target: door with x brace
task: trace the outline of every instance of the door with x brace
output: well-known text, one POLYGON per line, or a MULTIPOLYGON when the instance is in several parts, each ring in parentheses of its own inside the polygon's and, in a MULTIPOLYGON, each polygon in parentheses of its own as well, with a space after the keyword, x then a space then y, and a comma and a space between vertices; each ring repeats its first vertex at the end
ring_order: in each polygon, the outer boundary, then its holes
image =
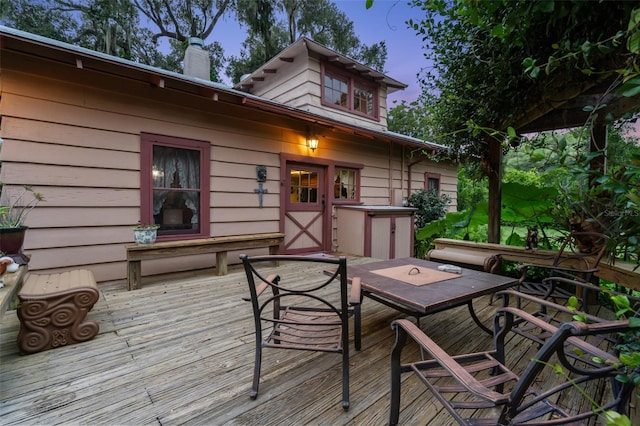
POLYGON ((326 199, 326 187, 325 168, 314 165, 298 163, 287 163, 287 169, 285 181, 285 190, 288 196, 285 203, 284 220, 284 228, 285 238, 283 252, 290 254, 314 252, 325 250, 326 226, 326 216, 327 212, 326 199))

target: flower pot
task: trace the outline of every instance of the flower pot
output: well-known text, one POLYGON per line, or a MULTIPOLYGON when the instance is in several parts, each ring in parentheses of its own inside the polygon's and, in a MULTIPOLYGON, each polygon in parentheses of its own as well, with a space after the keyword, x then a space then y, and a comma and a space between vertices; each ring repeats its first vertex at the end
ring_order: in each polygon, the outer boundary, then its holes
POLYGON ((135 242, 139 245, 149 245, 154 243, 156 239, 157 233, 157 228, 151 229, 134 229, 134 236, 135 242))
POLYGON ((25 235, 27 229, 26 225, 21 227, 11 228, 0 228, 0 252, 2 252, 6 255, 21 254, 25 235))

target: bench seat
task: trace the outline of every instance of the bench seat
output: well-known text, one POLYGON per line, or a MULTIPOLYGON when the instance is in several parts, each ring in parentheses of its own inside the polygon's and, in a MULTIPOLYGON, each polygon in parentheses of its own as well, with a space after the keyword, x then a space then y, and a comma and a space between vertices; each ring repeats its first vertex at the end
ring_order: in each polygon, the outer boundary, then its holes
POLYGON ((19 302, 17 313, 20 323, 20 329, 17 340, 18 346, 22 354, 38 352, 61 346, 89 340, 96 336, 99 330, 99 324, 94 321, 84 321, 87 315, 99 298, 99 292, 92 271, 80 269, 61 273, 48 275, 31 274, 18 294, 19 302))
POLYGON ((218 275, 226 275, 228 271, 227 262, 227 252, 235 250, 248 250, 258 248, 269 248, 269 254, 274 255, 279 253, 279 247, 284 241, 284 233, 263 233, 259 234, 214 237, 201 239, 159 242, 149 245, 131 245, 126 247, 127 255, 127 278, 129 290, 135 290, 141 286, 141 261, 145 260, 166 258, 178 256, 216 253, 216 269, 218 275))

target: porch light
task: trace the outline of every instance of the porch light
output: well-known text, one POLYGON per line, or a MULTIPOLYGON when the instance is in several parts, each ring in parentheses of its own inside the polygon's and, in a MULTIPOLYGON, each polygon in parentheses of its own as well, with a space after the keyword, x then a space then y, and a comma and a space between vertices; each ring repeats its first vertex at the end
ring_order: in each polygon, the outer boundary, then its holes
POLYGON ((318 148, 319 141, 318 137, 314 134, 310 132, 308 132, 307 139, 307 145, 309 149, 313 152, 318 148))

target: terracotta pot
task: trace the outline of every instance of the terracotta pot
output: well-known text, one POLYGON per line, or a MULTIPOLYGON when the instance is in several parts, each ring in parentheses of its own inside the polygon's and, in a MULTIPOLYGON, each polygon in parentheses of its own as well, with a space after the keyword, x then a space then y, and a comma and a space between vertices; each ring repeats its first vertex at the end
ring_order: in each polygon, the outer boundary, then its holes
POLYGON ((12 260, 4 260, 0 261, 0 276, 4 274, 9 264, 10 265, 12 262, 12 260))
POLYGON ((6 255, 17 254, 22 253, 22 249, 25 235, 27 228, 26 226, 15 228, 0 228, 0 252, 2 252, 6 255))

